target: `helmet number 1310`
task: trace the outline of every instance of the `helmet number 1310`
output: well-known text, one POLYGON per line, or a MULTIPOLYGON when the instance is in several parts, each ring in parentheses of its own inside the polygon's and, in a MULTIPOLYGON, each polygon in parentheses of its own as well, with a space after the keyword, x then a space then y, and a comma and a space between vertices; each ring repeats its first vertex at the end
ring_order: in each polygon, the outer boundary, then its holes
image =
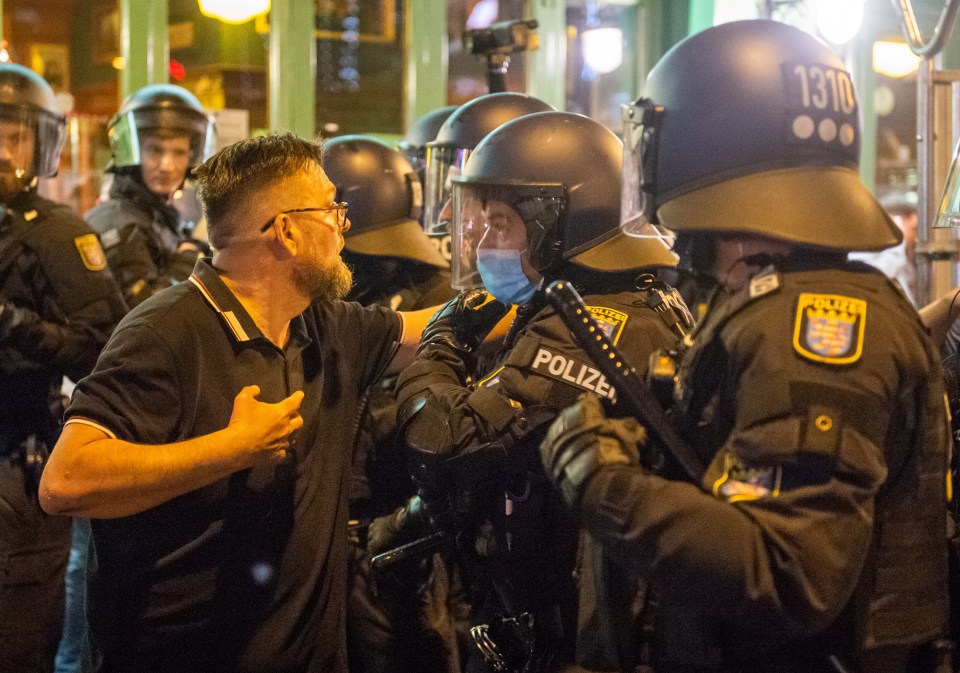
POLYGON ((852 114, 856 107, 853 86, 848 74, 844 71, 818 66, 808 66, 804 64, 794 66, 793 72, 799 79, 801 90, 802 105, 806 108, 812 107, 822 110, 832 107, 833 111, 848 115, 852 114))

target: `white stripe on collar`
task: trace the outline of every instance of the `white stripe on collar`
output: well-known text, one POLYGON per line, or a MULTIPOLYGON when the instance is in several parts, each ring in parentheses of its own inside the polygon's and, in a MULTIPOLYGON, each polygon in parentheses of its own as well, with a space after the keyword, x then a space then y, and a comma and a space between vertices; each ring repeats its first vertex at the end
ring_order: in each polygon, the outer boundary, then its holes
POLYGON ((250 338, 244 329, 233 311, 224 311, 219 305, 214 298, 196 275, 192 274, 189 279, 198 289, 211 306, 220 314, 233 333, 236 339, 240 341, 248 341, 250 338))

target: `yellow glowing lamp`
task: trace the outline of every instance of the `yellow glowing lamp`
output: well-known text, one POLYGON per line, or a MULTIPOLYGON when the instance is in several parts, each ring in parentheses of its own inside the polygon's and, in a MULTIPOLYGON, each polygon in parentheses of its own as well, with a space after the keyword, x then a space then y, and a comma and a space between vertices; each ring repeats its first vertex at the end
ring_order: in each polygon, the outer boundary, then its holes
POLYGON ((921 59, 912 51, 908 45, 902 42, 878 41, 873 44, 873 68, 875 72, 891 77, 899 78, 908 75, 917 70, 921 59))
POLYGON ((270 9, 271 0, 199 0, 199 6, 202 14, 230 24, 239 24, 247 22, 257 16, 267 13, 270 9))

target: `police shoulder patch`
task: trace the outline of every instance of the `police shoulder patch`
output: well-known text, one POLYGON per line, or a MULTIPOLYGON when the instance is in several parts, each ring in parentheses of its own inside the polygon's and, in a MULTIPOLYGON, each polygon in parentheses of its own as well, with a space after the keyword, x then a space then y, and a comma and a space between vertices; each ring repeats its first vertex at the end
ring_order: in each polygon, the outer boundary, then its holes
POLYGON ((627 313, 603 306, 588 306, 586 307, 609 339, 615 344, 617 344, 624 327, 629 317, 627 313))
POLYGON ((96 235, 91 233, 74 238, 74 243, 79 253, 84 266, 89 270, 94 271, 100 271, 105 269, 107 264, 106 258, 103 250, 96 235))
POLYGON ((723 473, 713 486, 713 494, 729 502, 756 500, 767 497, 775 497, 779 496, 782 477, 782 466, 749 467, 744 461, 728 453, 724 458, 725 465, 723 473))
POLYGON ((867 302, 863 300, 837 295, 804 293, 799 296, 796 310, 793 339, 794 350, 801 356, 812 361, 837 365, 851 364, 857 361, 862 354, 867 302))

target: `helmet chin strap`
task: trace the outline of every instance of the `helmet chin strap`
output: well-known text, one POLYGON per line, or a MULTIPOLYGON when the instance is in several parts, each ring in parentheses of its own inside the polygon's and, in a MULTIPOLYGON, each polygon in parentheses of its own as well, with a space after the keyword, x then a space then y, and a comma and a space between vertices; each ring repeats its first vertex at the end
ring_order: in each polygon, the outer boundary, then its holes
POLYGON ((739 255, 735 261, 728 267, 719 283, 721 286, 726 287, 730 276, 741 264, 747 267, 752 267, 754 270, 747 275, 746 280, 748 280, 759 271, 768 266, 776 264, 783 257, 766 252, 758 252, 747 255, 742 241, 738 241, 739 255))
POLYGON ((40 179, 36 176, 32 176, 28 179, 18 179, 17 184, 8 191, 0 191, 0 204, 6 204, 13 200, 22 193, 26 193, 36 189, 40 179))

